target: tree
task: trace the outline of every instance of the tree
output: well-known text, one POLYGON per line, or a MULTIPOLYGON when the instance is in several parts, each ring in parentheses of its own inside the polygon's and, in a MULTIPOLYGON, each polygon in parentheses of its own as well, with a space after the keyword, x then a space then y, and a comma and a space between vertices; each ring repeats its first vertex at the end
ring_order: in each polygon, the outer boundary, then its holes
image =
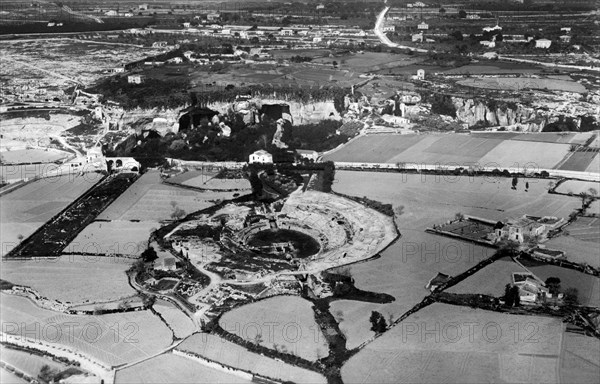
POLYGON ((460 212, 459 212, 455 214, 455 220, 462 221, 464 220, 464 214, 463 214, 460 212))
POLYGON ((458 13, 459 18, 463 18, 462 19, 466 18, 467 15, 466 11, 462 10, 461 9, 458 13))
POLYGON ((20 233, 17 237, 20 243, 21 241, 22 243, 22 241, 24 238, 25 237, 21 234, 20 233))
POLYGON ((446 13, 446 9, 442 7, 440 7, 439 12, 440 15, 444 15, 446 13))
POLYGON ((457 30, 450 34, 450 36, 454 37, 456 40, 461 41, 463 40, 463 35, 461 31, 457 30))
POLYGON ((567 288, 564 292, 564 303, 568 305, 572 305, 574 306, 579 304, 578 295, 578 290, 575 288, 570 287, 572 288, 567 288))
POLYGON ((370 317, 371 326, 371 330, 377 333, 381 333, 385 331, 387 327, 386 321, 382 314, 376 311, 372 311, 372 313, 370 317))
POLYGON ((510 293, 512 297, 515 308, 516 307, 520 306, 520 294, 519 287, 515 285, 511 287, 510 293))
POLYGON ((512 307, 514 303, 514 299, 511 292, 511 284, 506 284, 505 289, 504 296, 505 306, 510 307, 512 307))
POLYGON ((529 187, 529 182, 526 182, 525 186, 525 190, 528 191, 529 187))
POLYGON ((518 182, 518 177, 516 176, 514 176, 512 180, 512 189, 516 190, 516 189, 518 182))
POLYGON ((550 293, 554 295, 559 293, 560 289, 560 285, 561 281, 560 278, 556 277, 548 277, 545 282, 546 287, 549 289, 550 293))
POLYGON ((262 196, 263 190, 263 186, 262 182, 255 171, 250 172, 249 181, 255 198, 259 198, 262 196))
POLYGON ((46 365, 43 365, 39 372, 38 377, 42 382, 47 382, 45 383, 53 382, 55 377, 57 376, 59 372, 53 369, 48 365, 44 364, 46 365))
POLYGON ((338 64, 338 62, 334 60, 332 63, 333 67, 336 68, 337 68, 338 64))
POLYGON ((510 255, 514 255, 519 251, 520 245, 520 244, 514 241, 510 240, 501 240, 498 244, 499 252, 504 253, 510 255))
POLYGON ((186 215, 186 212, 182 209, 179 207, 174 207, 174 209, 172 213, 171 214, 171 218, 175 220, 178 220, 182 218, 186 215))
POLYGON ((157 259, 158 259, 158 257, 157 253, 152 246, 149 246, 141 255, 144 262, 151 262, 157 259))

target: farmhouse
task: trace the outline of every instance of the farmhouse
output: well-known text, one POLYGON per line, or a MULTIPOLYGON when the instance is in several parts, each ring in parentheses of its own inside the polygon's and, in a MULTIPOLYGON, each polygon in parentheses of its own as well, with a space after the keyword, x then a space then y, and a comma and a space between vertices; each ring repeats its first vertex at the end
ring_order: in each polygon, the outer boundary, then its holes
POLYGON ((297 149, 296 151, 302 158, 310 160, 315 161, 317 160, 319 156, 318 152, 317 152, 313 150, 309 150, 297 149))
POLYGON ((538 48, 546 49, 550 47, 552 43, 552 41, 547 39, 540 39, 535 41, 536 44, 535 47, 538 48))
POLYGON ((273 159, 271 154, 266 151, 262 150, 258 150, 253 153, 249 156, 249 163, 273 163, 273 159))
POLYGON ((543 283, 532 274, 525 274, 520 272, 518 273, 512 273, 512 285, 519 287, 519 296, 522 303, 527 304, 533 304, 540 300, 545 296, 548 296, 549 290, 545 287, 543 283))
POLYGON ((423 42, 423 33, 421 32, 422 33, 413 34, 412 37, 412 42, 423 42))
POLYGON ((476 14, 468 14, 466 18, 469 19, 480 19, 480 15, 476 14))
POLYGON ((495 48, 495 41, 491 41, 484 40, 480 41, 480 44, 485 46, 489 48, 495 48))
POLYGON ((135 75, 128 75, 128 83, 131 84, 142 84, 144 81, 146 76, 138 74, 133 74, 135 75))
POLYGON ((505 239, 521 243, 530 238, 539 238, 545 236, 549 230, 554 229, 564 222, 564 219, 560 219, 555 217, 539 217, 524 215, 522 218, 508 220, 506 224, 501 227, 496 228, 492 237, 493 240, 497 241, 505 239))
POLYGON ((549 260, 553 260, 564 257, 565 256, 565 252, 558 250, 548 249, 540 247, 537 247, 532 250, 533 255, 541 258, 549 260))
POLYGON ((571 36, 569 35, 562 35, 558 38, 560 38, 561 42, 565 43, 569 43, 571 39, 571 36))
POLYGON ((172 271, 176 269, 176 259, 172 257, 166 257, 168 258, 163 259, 161 264, 160 264, 154 268, 156 269, 168 271, 172 271))

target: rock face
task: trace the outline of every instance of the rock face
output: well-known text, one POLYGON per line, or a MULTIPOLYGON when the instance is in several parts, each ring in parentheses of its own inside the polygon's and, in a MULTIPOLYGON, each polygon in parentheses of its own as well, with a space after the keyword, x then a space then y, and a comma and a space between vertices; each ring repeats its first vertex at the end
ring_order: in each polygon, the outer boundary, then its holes
POLYGON ((278 99, 251 99, 232 103, 224 102, 216 102, 205 105, 206 107, 219 112, 221 114, 227 114, 231 112, 242 113, 245 121, 256 121, 256 118, 260 118, 261 111, 266 106, 282 106, 286 107, 283 116, 277 116, 277 118, 282 117, 295 125, 315 123, 325 119, 341 120, 340 114, 335 108, 333 101, 323 101, 303 103, 301 102, 278 99), (289 117, 284 115, 289 113, 289 117))
POLYGON ((552 122, 548 112, 525 106, 516 103, 516 106, 491 106, 484 102, 476 100, 452 97, 452 101, 457 110, 457 119, 465 123, 470 127, 479 124, 484 124, 488 126, 514 126, 518 127, 523 131, 529 131, 533 132, 540 131, 547 123, 552 122))
POLYGON ((112 129, 120 130, 130 128, 135 129, 136 133, 140 133, 145 130, 154 130, 163 136, 169 132, 177 133, 179 130, 179 120, 183 111, 187 106, 173 109, 146 109, 138 108, 127 111, 120 109, 113 109, 109 115, 109 123, 112 129))
POLYGON ((600 120, 598 113, 594 113, 595 109, 589 101, 571 100, 565 95, 561 95, 552 98, 542 97, 529 107, 519 103, 504 103, 493 100, 485 101, 452 97, 452 101, 457 111, 457 119, 471 127, 480 124, 487 126, 501 126, 513 130, 528 132, 541 132, 545 126, 567 118, 573 121, 577 129, 581 124, 582 117, 590 116, 596 121, 600 120))

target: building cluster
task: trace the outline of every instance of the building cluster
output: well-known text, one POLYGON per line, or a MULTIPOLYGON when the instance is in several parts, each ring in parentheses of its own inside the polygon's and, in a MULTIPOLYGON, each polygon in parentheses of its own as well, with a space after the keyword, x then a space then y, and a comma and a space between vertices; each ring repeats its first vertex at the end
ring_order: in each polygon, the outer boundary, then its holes
POLYGON ((125 31, 125 33, 135 35, 146 35, 152 33, 164 33, 205 36, 250 40, 255 43, 276 40, 291 44, 296 47, 305 46, 340 44, 377 44, 379 40, 372 31, 366 31, 358 26, 330 25, 292 25, 284 27, 270 26, 262 26, 224 25, 216 22, 195 25, 189 22, 182 23, 182 29, 150 29, 132 28, 125 31))
POLYGON ((556 229, 566 222, 563 218, 551 217, 550 216, 540 217, 525 215, 516 219, 511 219, 501 226, 497 225, 490 237, 492 241, 510 240, 521 244, 529 240, 536 239, 540 239, 546 236, 550 230, 556 229))

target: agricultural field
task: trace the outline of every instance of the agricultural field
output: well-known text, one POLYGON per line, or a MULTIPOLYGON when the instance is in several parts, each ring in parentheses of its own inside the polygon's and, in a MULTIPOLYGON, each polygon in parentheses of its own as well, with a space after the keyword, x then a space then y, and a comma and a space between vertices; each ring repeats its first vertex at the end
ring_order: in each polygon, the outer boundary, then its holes
POLYGON ((561 359, 559 369, 561 377, 561 382, 568 383, 596 383, 600 374, 600 367, 597 365, 600 360, 600 340, 596 338, 583 335, 576 333, 565 331, 562 336, 562 344, 561 359))
POLYGON ((522 260, 523 265, 528 268, 531 272, 542 281, 546 281, 549 277, 557 277, 561 280, 560 285, 563 291, 569 288, 574 288, 578 290, 578 298, 581 305, 587 306, 600 307, 600 278, 574 270, 529 260, 522 260))
POLYGON ((13 260, 3 260, 0 275, 2 279, 18 285, 28 286, 38 291, 42 296, 66 303, 80 304, 92 302, 116 300, 120 298, 135 295, 136 291, 129 285, 125 272, 134 260, 110 257, 64 255, 55 259, 13 260))
POLYGON ((290 365, 278 360, 267 357, 251 352, 240 346, 210 334, 202 333, 198 333, 189 337, 177 347, 178 350, 191 352, 211 360, 246 371, 283 381, 292 381, 300 384, 304 383, 309 384, 326 383, 326 379, 318 373, 290 365))
POLYGON ((600 244, 600 218, 590 217, 579 217, 565 228, 568 231, 569 235, 581 241, 590 242, 600 244))
POLYGON ((562 235, 551 239, 545 243, 546 248, 564 251, 566 259, 575 263, 586 264, 596 268, 600 268, 600 256, 598 253, 598 243, 596 242, 582 241, 572 236, 566 235, 562 235))
POLYGON ((315 361, 328 355, 328 345, 318 325, 315 321, 311 303, 299 297, 293 296, 279 296, 242 306, 224 314, 219 322, 222 328, 250 341, 260 340, 260 344, 268 348, 285 351, 311 361, 315 361))
POLYGON ((485 165, 492 167, 498 164, 503 167, 517 167, 521 169, 527 168, 533 171, 539 169, 552 169, 568 154, 569 148, 569 144, 538 142, 531 142, 519 140, 508 140, 501 143, 479 159, 479 163, 485 165))
POLYGON ((478 164, 482 166, 496 167, 500 169, 511 167, 523 167, 552 168, 566 156, 569 148, 567 144, 548 142, 530 142, 519 140, 504 139, 500 137, 482 136, 478 134, 470 135, 455 135, 451 134, 439 135, 383 135, 361 136, 338 149, 324 156, 324 160, 338 161, 342 162, 411 163, 462 165, 466 167, 470 164, 478 164))
POLYGON ((457 284, 447 289, 446 292, 461 294, 482 294, 496 297, 500 297, 504 295, 505 284, 512 284, 512 273, 527 273, 528 271, 520 266, 509 258, 502 258, 489 265, 463 280, 457 284))
POLYGON ((189 171, 168 179, 169 183, 179 184, 203 189, 219 191, 218 190, 229 191, 233 190, 242 191, 250 191, 251 187, 249 181, 244 178, 239 179, 237 178, 216 178, 217 172, 210 172, 202 170, 203 171, 189 171))
POLYGON ((165 349, 172 343, 172 333, 160 319, 149 311, 139 311, 93 316, 86 316, 68 315, 39 308, 27 298, 1 293, 2 305, 2 326, 6 333, 14 335, 22 335, 40 342, 61 345, 69 349, 90 357, 108 366, 113 366, 143 359, 151 356, 165 349))
POLYGON ((550 215, 565 217, 579 206, 579 200, 566 196, 548 194, 545 180, 528 179, 530 185, 529 192, 524 191, 525 178, 520 180, 516 191, 511 190, 511 178, 459 177, 344 171, 337 171, 333 191, 355 196, 364 196, 394 206, 396 213, 395 222, 402 237, 381 253, 381 258, 351 266, 350 271, 359 289, 386 293, 395 297, 395 301, 388 304, 376 304, 347 301, 333 303, 330 311, 337 318, 343 318, 340 326, 348 340, 348 348, 356 347, 371 335, 369 317, 372 310, 380 311, 387 319, 395 319, 421 301, 429 292, 425 287, 428 281, 439 272, 454 276, 463 272, 495 253, 495 249, 424 232, 427 228, 454 218, 457 212, 496 221, 524 215, 550 215))
POLYGON ((514 63, 506 63, 499 62, 492 64, 470 64, 455 68, 448 69, 441 71, 445 74, 471 74, 475 75, 480 74, 505 74, 509 73, 520 74, 533 74, 541 72, 541 68, 526 64, 514 63))
POLYGON ((162 383, 216 384, 242 384, 250 382, 239 377, 201 364, 185 357, 172 354, 173 353, 166 353, 126 368, 118 370, 115 376, 115 384, 162 383))
POLYGON ((355 383, 440 382, 472 383, 493 382, 530 382, 534 377, 537 382, 558 382, 557 369, 560 363, 561 338, 556 336, 564 330, 560 319, 544 317, 510 315, 475 309, 435 303, 417 312, 365 347, 342 367, 342 378, 345 383, 355 383))
POLYGON ((525 78, 503 77, 496 77, 494 78, 470 78, 461 80, 456 83, 464 86, 487 89, 498 90, 514 90, 516 91, 525 89, 557 91, 579 93, 584 93, 587 91, 586 87, 576 81, 547 78, 525 78))
POLYGON ((26 380, 17 376, 13 373, 8 371, 3 368, 0 368, 0 382, 1 382, 5 384, 27 384, 30 383, 26 380))
POLYGON ((583 192, 588 193, 592 189, 596 191, 597 196, 600 191, 600 182, 585 181, 573 180, 567 180, 559 185, 555 190, 557 193, 561 193, 572 194, 577 195, 583 192))
POLYGON ((51 163, 68 158, 71 154, 64 151, 48 149, 21 149, 19 150, 13 150, 0 152, 0 161, 4 164, 41 163, 51 163))
POLYGON ((325 57, 314 59, 311 63, 325 64, 332 65, 333 60, 337 62, 340 68, 347 69, 358 72, 372 72, 380 70, 398 67, 402 67, 415 64, 423 61, 423 58, 416 57, 402 54, 396 54, 381 52, 363 52, 359 53, 350 53, 342 55, 338 55, 333 57, 325 57))
POLYGON ((580 171, 600 173, 600 155, 595 152, 573 152, 567 159, 559 168, 559 169, 563 170, 580 171))
POLYGON ((175 210, 174 205, 182 210, 187 214, 210 207, 216 202, 233 198, 233 192, 198 192, 161 183, 159 172, 151 170, 145 174, 130 187, 105 210, 98 216, 98 220, 135 220, 155 222, 172 219, 171 215, 175 210))
POLYGON ((98 174, 87 174, 83 176, 66 175, 42 179, 31 182, 7 194, 0 197, 0 203, 3 207, 0 211, 0 232, 2 236, 2 256, 7 253, 20 241, 30 235, 47 221, 60 212, 94 185, 100 179, 98 174))
POLYGON ((86 227, 78 235, 67 247, 64 252, 90 254, 100 254, 111 255, 109 254, 136 256, 140 255, 147 247, 149 237, 152 230, 159 227, 158 222, 146 221, 141 222, 121 221, 112 221, 108 222, 96 221, 90 224, 86 227))
POLYGON ((56 371, 63 371, 67 366, 47 358, 20 350, 5 347, 4 345, 0 345, 0 351, 1 361, 34 378, 37 378, 43 365, 47 365, 52 369, 56 371))
POLYGON ((195 330, 194 322, 182 311, 170 303, 162 300, 158 300, 153 307, 163 318, 174 332, 174 336, 181 339, 190 336, 195 330))

